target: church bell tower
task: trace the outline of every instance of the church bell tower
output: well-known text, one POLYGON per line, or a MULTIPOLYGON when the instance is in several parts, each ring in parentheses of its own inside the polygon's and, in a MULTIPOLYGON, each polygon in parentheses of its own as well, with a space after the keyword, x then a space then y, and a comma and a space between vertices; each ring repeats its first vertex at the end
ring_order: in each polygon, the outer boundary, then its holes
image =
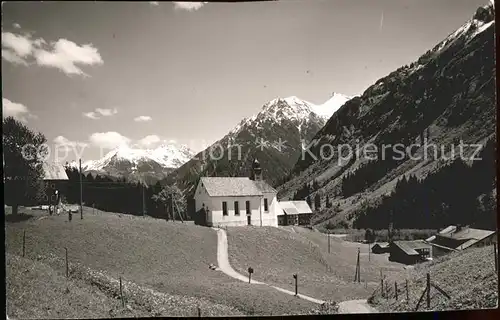
POLYGON ((262 177, 262 169, 258 160, 256 159, 255 159, 252 164, 252 170, 250 179, 255 181, 259 181, 263 180, 262 177))

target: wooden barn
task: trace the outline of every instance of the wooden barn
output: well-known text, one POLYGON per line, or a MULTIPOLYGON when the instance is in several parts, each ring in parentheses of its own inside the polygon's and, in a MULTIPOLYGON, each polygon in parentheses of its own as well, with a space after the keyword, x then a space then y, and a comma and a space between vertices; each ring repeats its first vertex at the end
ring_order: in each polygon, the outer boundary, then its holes
POLYGON ((45 185, 45 194, 46 196, 42 202, 42 204, 47 205, 57 205, 61 203, 62 196, 66 193, 69 180, 63 165, 55 163, 44 162, 42 166, 44 171, 44 176, 43 181, 45 185))
POLYGON ((428 260, 431 256, 431 246, 423 240, 416 240, 412 241, 394 241, 390 243, 389 248, 389 261, 399 262, 405 264, 414 264, 428 260))
POLYGON ((380 243, 375 243, 371 248, 372 253, 379 254, 388 253, 389 251, 389 243, 387 242, 382 242, 380 243))
POLYGON ((280 201, 279 203, 282 212, 278 213, 278 225, 300 225, 304 226, 309 225, 312 215, 312 211, 307 202, 305 201, 280 201))
POLYGON ((492 243, 497 243, 497 231, 470 228, 467 226, 463 227, 459 225, 455 226, 452 225, 442 230, 438 233, 425 241, 432 246, 432 257, 438 257, 451 252, 464 250, 471 247, 479 247, 494 244, 492 243))

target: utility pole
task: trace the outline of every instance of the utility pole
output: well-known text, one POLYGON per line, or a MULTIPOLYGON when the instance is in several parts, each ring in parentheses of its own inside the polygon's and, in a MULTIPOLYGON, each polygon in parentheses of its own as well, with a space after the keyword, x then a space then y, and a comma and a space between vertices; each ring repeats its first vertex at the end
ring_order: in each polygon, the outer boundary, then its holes
POLYGON ((82 183, 82 168, 81 157, 79 160, 79 170, 80 176, 79 174, 80 180, 80 207, 81 219, 83 219, 83 215, 82 196, 83 192, 82 183))
POLYGON ((142 181, 141 180, 142 198, 142 208, 143 218, 145 215, 145 202, 144 189, 144 185, 142 181))
POLYGON ((330 253, 330 230, 328 230, 328 235, 327 233, 328 237, 328 253, 330 253))
POLYGON ((174 197, 172 192, 170 196, 171 202, 171 208, 172 218, 175 223, 175 219, 174 204, 174 197))

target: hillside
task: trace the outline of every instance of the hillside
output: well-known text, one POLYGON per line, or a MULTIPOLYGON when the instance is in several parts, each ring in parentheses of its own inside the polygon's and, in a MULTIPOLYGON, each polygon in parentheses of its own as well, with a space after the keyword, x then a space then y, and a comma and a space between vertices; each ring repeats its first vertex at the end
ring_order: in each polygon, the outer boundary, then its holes
POLYGON ((361 271, 361 283, 353 283, 356 263, 357 251, 359 244, 345 242, 338 239, 331 238, 331 250, 329 255, 326 235, 298 227, 292 229, 265 227, 257 228, 236 227, 227 229, 230 262, 234 269, 245 275, 249 266, 255 270, 252 279, 281 287, 288 290, 294 291, 294 281, 292 275, 298 272, 299 280, 299 292, 320 299, 329 299, 336 301, 367 298, 380 281, 379 273, 382 269, 386 274, 402 270, 402 265, 388 261, 386 256, 371 255, 368 260, 367 248, 362 248, 360 259, 361 271))
MULTIPOLYGON (((397 215, 405 214, 398 221, 412 221, 396 228, 434 228, 447 223, 447 218, 433 220, 435 225, 416 225, 421 222, 430 221, 429 216, 444 217, 460 208, 473 208, 474 215, 481 215, 482 225, 493 227, 496 218, 491 193, 494 188, 495 167, 494 163, 495 127, 494 9, 491 5, 479 8, 472 18, 459 29, 414 62, 395 71, 378 81, 361 95, 350 100, 339 109, 315 136, 304 159, 299 159, 288 181, 279 187, 279 196, 286 199, 295 197, 301 199, 318 194, 321 199, 321 206, 315 210, 320 212, 314 218, 315 224, 324 224, 330 220, 335 224, 347 220, 353 223, 360 215, 374 218, 358 222, 357 227, 387 228, 390 210, 397 215), (434 194, 422 193, 403 204, 399 200, 389 201, 397 183, 411 176, 419 181, 422 186, 419 190, 433 190, 434 194), (489 142, 490 147, 483 153, 487 161, 471 161, 471 156, 476 153, 475 145, 485 146, 489 142), (464 143, 463 163, 451 163, 458 158, 460 141, 464 143), (426 181, 427 177, 448 166, 447 173, 426 181), (392 203, 374 215, 384 199, 392 203), (455 184, 453 180, 462 175, 467 184, 455 184), (478 209, 481 205, 480 199, 488 200, 482 211, 478 209), (332 205, 325 209, 327 195, 332 205), (443 198, 446 191, 453 197, 443 198), (453 186, 453 190, 446 190, 446 186, 453 186), (378 221, 376 226, 369 225, 378 221), (466 169, 472 164, 474 168, 466 169)), ((477 217, 465 216, 464 220, 469 223, 476 221, 477 217)), ((400 192, 394 199, 405 199, 404 194, 400 192)))
MULTIPOLYGON (((317 307, 313 303, 281 293, 269 287, 257 285, 250 287, 245 283, 230 278, 220 272, 208 269, 210 263, 217 264, 217 236, 214 230, 185 223, 176 223, 150 218, 145 218, 97 211, 93 216, 91 208, 85 208, 83 221, 77 213, 69 223, 66 215, 37 217, 21 222, 6 222, 6 253, 20 256, 22 249, 22 233, 26 230, 26 259, 39 259, 59 274, 64 274, 64 247, 68 248, 70 265, 79 264, 93 274, 103 274, 112 279, 116 279, 120 276, 126 281, 167 295, 185 297, 186 301, 198 300, 217 305, 224 305, 246 315, 265 315, 304 314, 317 307)), ((192 314, 193 310, 189 309, 176 314, 192 314)), ((87 280, 86 273, 81 277, 87 280)))
POLYGON ((313 105, 296 97, 274 99, 265 104, 259 113, 247 119, 243 119, 233 130, 213 145, 199 153, 192 159, 168 176, 164 182, 168 184, 175 183, 189 196, 193 189, 200 176, 249 176, 251 164, 254 158, 258 158, 266 180, 273 185, 278 185, 290 171, 300 155, 301 139, 308 141, 322 128, 325 122, 325 117, 317 114, 313 111, 313 105), (280 138, 283 144, 279 146, 280 138))
POLYGON ((71 266, 71 276, 68 280, 63 272, 57 271, 47 263, 46 257, 38 256, 34 260, 7 253, 6 259, 7 271, 7 314, 14 319, 21 318, 25 319, 58 318, 77 318, 84 314, 89 318, 110 318, 168 316, 190 316, 194 317, 198 315, 198 305, 203 310, 205 316, 244 315, 235 309, 223 305, 212 303, 204 299, 192 299, 182 296, 174 296, 160 293, 137 285, 129 281, 122 281, 127 306, 123 308, 119 299, 119 286, 118 281, 102 273, 93 271, 73 264, 71 266))
POLYGON ((397 312, 414 311, 418 301, 426 285, 426 273, 429 272, 431 276, 431 282, 437 285, 449 295, 450 300, 433 288, 431 290, 431 301, 430 308, 427 308, 425 297, 419 307, 419 311, 430 310, 457 310, 495 308, 498 306, 498 275, 495 269, 493 246, 488 246, 481 248, 474 248, 444 256, 432 262, 417 265, 414 270, 409 270, 407 274, 403 273, 387 277, 386 281, 389 285, 389 300, 381 296, 380 285, 368 301, 382 312, 397 312), (406 300, 405 280, 408 279, 409 287, 409 304, 406 300), (394 282, 398 282, 398 300, 395 299, 394 282))

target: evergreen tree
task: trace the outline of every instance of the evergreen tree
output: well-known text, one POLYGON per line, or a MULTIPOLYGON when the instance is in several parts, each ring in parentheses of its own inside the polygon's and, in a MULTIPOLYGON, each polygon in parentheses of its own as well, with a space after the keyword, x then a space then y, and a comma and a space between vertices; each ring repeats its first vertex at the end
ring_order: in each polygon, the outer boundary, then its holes
POLYGON ((321 197, 319 193, 320 192, 317 192, 314 199, 314 204, 315 210, 320 210, 321 208, 321 197))

